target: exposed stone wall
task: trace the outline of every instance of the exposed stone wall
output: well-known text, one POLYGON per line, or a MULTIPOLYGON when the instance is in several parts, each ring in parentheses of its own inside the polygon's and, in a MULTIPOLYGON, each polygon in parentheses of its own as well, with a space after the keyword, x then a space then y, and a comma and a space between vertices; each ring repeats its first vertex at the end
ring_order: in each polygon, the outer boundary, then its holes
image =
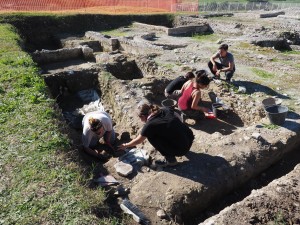
POLYGON ((108 52, 117 50, 118 48, 119 50, 119 44, 118 40, 107 35, 102 34, 98 32, 91 31, 87 31, 86 33, 85 31, 85 38, 92 40, 97 41, 99 42, 101 46, 103 51, 108 51, 108 52))
POLYGON ((83 90, 97 87, 98 85, 98 73, 100 72, 101 68, 94 68, 92 69, 76 71, 66 71, 49 75, 44 75, 44 79, 47 85, 51 91, 52 96, 55 98, 59 96, 65 92, 67 92, 71 94, 83 90))
POLYGON ((78 47, 74 48, 66 48, 55 50, 49 50, 35 51, 32 55, 33 60, 37 63, 41 63, 39 64, 54 62, 69 60, 70 59, 74 59, 83 58, 83 54, 82 49, 81 47, 78 47))
POLYGON ((193 34, 204 34, 210 32, 210 28, 208 24, 202 24, 204 25, 192 26, 194 25, 186 26, 181 26, 174 28, 169 28, 167 31, 167 35, 172 36, 189 36, 193 34))
POLYGON ((259 14, 259 17, 262 18, 277 17, 279 15, 285 15, 285 12, 284 11, 280 11, 278 12, 273 12, 263 13, 259 14))

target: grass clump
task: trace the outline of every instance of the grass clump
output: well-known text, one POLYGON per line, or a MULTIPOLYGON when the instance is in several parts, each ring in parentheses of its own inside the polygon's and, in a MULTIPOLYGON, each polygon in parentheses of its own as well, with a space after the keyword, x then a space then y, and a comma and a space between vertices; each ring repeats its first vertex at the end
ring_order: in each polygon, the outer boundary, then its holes
POLYGON ((278 129, 280 127, 278 125, 272 124, 262 124, 264 128, 272 130, 278 129))
POLYGON ((273 78, 274 76, 274 74, 268 72, 260 69, 254 68, 252 68, 252 71, 258 76, 262 78, 273 78))
POLYGON ((101 31, 102 34, 108 35, 114 37, 120 37, 127 36, 129 33, 125 31, 118 29, 115 29, 111 30, 101 31))
POLYGON ((50 99, 44 81, 38 74, 38 69, 28 54, 22 51, 19 45, 21 40, 11 25, 0 24, 0 69, 1 73, 0 80, 0 131, 1 135, 0 144, 1 153, 0 158, 0 223, 4 225, 13 224, 113 224, 118 219, 114 218, 99 219, 94 212, 108 210, 104 203, 104 192, 100 189, 91 189, 87 187, 88 181, 91 177, 83 178, 82 169, 74 160, 69 139, 62 131, 65 127, 63 123, 59 121, 59 113, 54 110, 54 100, 50 99))
POLYGON ((291 50, 289 51, 283 51, 283 54, 286 55, 300 55, 300 51, 295 50, 291 50))
POLYGON ((195 41, 204 42, 215 42, 219 39, 218 36, 217 36, 214 34, 202 34, 204 35, 196 34, 198 35, 193 35, 192 38, 193 39, 197 40, 195 41))

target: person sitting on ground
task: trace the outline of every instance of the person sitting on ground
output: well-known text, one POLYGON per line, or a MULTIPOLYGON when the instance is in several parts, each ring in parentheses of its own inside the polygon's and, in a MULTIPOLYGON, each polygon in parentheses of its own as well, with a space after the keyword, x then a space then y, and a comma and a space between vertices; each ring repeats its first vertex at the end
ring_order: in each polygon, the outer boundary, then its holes
MULTIPOLYGON (((82 122, 83 128, 82 139, 84 150, 89 154, 101 159, 107 159, 107 156, 100 154, 101 150, 97 150, 96 148, 98 147, 99 141, 101 137, 104 137, 105 144, 113 151, 114 149, 112 145, 114 143, 115 139, 115 133, 113 128, 113 124, 111 118, 108 113, 100 111, 95 111, 97 112, 91 112, 86 114, 83 118, 82 122)), ((112 153, 114 152, 109 152, 112 153)))
POLYGON ((189 72, 184 75, 185 76, 180 76, 175 79, 168 84, 165 89, 164 94, 165 92, 165 97, 170 98, 175 98, 179 96, 180 96, 181 92, 181 87, 182 89, 183 84, 189 80, 193 79, 196 76, 192 73, 194 72, 189 72))
POLYGON ((219 46, 218 50, 219 51, 212 56, 211 57, 209 63, 208 61, 208 66, 210 70, 215 76, 216 78, 220 78, 220 73, 225 71, 226 81, 230 82, 231 78, 232 78, 235 71, 235 66, 234 59, 233 55, 229 52, 228 51, 228 46, 227 44, 223 44, 219 46), (216 59, 219 59, 220 62, 217 62, 216 59))
POLYGON ((181 122, 180 117, 172 108, 164 107, 161 108, 155 105, 144 104, 139 107, 138 117, 140 117, 141 121, 145 123, 142 129, 140 134, 134 139, 127 143, 120 145, 119 148, 122 149, 135 146, 143 142, 147 138, 153 147, 157 150, 165 157, 164 160, 156 160, 155 164, 162 167, 169 166, 173 166, 177 165, 176 156, 182 156, 186 154, 190 149, 194 139, 193 133, 188 126, 181 122))
POLYGON ((197 73, 196 78, 191 82, 187 81, 183 86, 181 92, 182 90, 182 94, 178 101, 178 107, 180 111, 188 117, 197 120, 204 119, 205 117, 205 113, 211 112, 208 108, 204 107, 202 107, 198 105, 201 100, 201 91, 199 90, 207 88, 210 82, 210 79, 209 79, 205 70, 198 70, 197 73))

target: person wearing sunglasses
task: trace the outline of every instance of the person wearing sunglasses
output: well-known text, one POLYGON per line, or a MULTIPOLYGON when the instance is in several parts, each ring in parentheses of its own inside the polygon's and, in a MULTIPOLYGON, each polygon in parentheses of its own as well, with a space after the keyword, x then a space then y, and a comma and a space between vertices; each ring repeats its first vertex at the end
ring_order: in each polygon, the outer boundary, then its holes
POLYGON ((108 113, 104 112, 97 111, 95 112, 91 112, 86 114, 83 119, 82 121, 83 127, 82 139, 84 150, 89 154, 101 159, 107 159, 107 156, 100 154, 102 150, 97 149, 98 147, 99 141, 103 136, 105 144, 111 149, 110 153, 114 153, 114 149, 112 145, 114 143, 115 139, 115 133, 113 128, 113 124, 111 118, 108 113))
POLYGON ((156 160, 154 165, 164 167, 169 166, 173 166, 177 165, 177 161, 176 156, 182 156, 186 154, 190 149, 194 139, 194 136, 192 131, 186 124, 182 123, 180 116, 174 112, 174 109, 167 107, 163 107, 161 108, 155 105, 147 104, 142 104, 139 108, 138 116, 145 124, 142 129, 140 134, 134 139, 127 143, 118 146, 120 150, 124 150, 126 148, 135 146, 141 143, 147 138, 152 146, 164 156, 164 160, 156 160))

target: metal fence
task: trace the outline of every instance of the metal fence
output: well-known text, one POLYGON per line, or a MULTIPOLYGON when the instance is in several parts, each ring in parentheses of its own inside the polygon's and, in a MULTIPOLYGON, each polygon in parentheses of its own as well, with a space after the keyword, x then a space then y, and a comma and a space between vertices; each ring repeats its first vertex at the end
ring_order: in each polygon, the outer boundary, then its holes
POLYGON ((199 3, 185 3, 177 4, 172 7, 174 7, 173 11, 180 12, 185 12, 183 11, 190 12, 217 12, 221 11, 230 12, 242 11, 259 10, 267 10, 271 11, 274 10, 278 10, 296 7, 300 7, 300 3, 299 3, 273 2, 212 2, 206 3, 208 2, 199 1, 199 3))
POLYGON ((264 10, 272 11, 275 10, 279 10, 288 8, 293 7, 300 7, 300 3, 286 3, 282 2, 278 3, 270 2, 255 2, 239 3, 237 2, 233 3, 227 2, 223 2, 225 3, 200 3, 198 9, 201 13, 201 11, 218 11, 226 11, 230 12, 235 11, 264 10))

